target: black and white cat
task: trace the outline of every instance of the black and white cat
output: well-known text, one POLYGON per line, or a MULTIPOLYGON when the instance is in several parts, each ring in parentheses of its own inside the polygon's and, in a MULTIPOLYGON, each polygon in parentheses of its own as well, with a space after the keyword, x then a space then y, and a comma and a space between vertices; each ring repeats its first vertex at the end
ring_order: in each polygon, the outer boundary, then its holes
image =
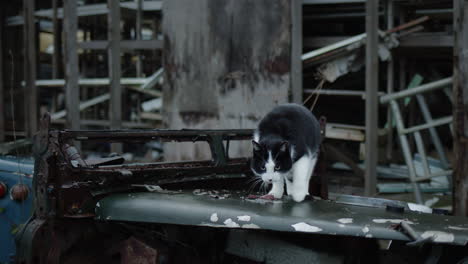
POLYGON ((285 182, 288 195, 292 196, 293 200, 297 202, 303 201, 308 193, 309 181, 316 164, 319 148, 321 141, 320 127, 319 123, 312 113, 306 108, 297 104, 285 104, 276 107, 261 120, 254 134, 253 145, 253 155, 251 168, 255 175, 268 184, 272 184, 272 187, 268 195, 278 199, 283 196, 285 182))

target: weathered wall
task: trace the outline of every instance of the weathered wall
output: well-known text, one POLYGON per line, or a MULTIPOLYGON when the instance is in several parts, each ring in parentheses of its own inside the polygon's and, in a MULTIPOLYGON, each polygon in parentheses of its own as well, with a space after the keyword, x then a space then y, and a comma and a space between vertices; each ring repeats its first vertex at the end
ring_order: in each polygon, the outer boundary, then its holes
MULTIPOLYGON (((291 12, 289 0, 173 0, 164 2, 163 19, 164 45, 164 64, 165 72, 163 113, 166 127, 173 129, 191 128, 208 129, 239 128, 254 128, 261 117, 279 103, 287 102, 290 90, 291 12)), ((203 159, 208 157, 208 147, 199 145, 195 147, 190 144, 170 144, 165 146, 165 155, 168 160, 195 159, 203 159)), ((250 141, 243 144, 231 145, 231 155, 247 154, 250 150, 250 141)))

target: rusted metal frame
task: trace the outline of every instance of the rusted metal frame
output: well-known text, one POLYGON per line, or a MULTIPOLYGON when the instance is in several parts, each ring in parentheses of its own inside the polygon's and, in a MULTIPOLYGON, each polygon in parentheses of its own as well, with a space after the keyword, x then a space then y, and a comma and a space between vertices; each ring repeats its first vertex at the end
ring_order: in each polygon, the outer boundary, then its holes
POLYGON ((237 174, 237 177, 244 177, 251 174, 248 159, 238 159, 224 163, 221 167, 211 161, 197 162, 171 163, 169 164, 165 163, 141 165, 101 166, 97 168, 81 167, 75 168, 69 165, 65 165, 65 169, 67 177, 73 176, 76 181, 92 185, 101 186, 116 184, 120 185, 125 184, 161 184, 161 180, 167 183, 171 183, 182 178, 201 176, 208 176, 212 178, 217 178, 221 175, 230 174, 237 174))
POLYGON ((376 188, 378 152, 377 138, 378 128, 378 86, 379 67, 378 50, 378 11, 379 1, 369 0, 366 3, 366 60, 366 98, 365 105, 366 109, 365 120, 366 129, 365 148, 365 196, 374 196, 376 192, 376 188))
POLYGON ((117 142, 141 142, 149 140, 158 140, 169 141, 173 140, 178 141, 190 141, 194 142, 199 141, 208 141, 210 136, 222 135, 223 140, 247 140, 251 138, 253 134, 253 129, 239 129, 237 130, 96 130, 74 131, 70 130, 52 131, 50 132, 58 135, 63 142, 63 140, 72 139, 81 141, 94 140, 99 140, 117 142))

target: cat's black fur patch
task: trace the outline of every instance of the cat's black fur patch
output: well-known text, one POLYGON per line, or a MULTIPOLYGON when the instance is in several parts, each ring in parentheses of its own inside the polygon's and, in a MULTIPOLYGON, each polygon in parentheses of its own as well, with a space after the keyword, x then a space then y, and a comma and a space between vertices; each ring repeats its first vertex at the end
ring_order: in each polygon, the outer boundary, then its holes
POLYGON ((263 173, 264 164, 268 161, 268 151, 271 151, 273 160, 279 167, 279 172, 285 172, 289 171, 294 163, 304 155, 316 155, 321 141, 320 127, 319 123, 312 113, 306 108, 297 104, 285 104, 276 107, 263 118, 260 122, 256 133, 259 134, 258 144, 254 143, 254 153, 251 166, 253 170, 259 174, 263 173), (286 143, 286 147, 285 151, 280 151, 281 146, 286 143), (291 159, 291 151, 294 153, 291 159))

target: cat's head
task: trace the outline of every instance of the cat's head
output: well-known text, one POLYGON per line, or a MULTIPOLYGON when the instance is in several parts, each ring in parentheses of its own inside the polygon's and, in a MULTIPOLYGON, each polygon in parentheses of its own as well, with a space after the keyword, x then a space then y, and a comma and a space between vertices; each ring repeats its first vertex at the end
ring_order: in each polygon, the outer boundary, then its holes
POLYGON ((252 139, 253 149, 253 156, 251 166, 252 171, 258 176, 261 177, 264 182, 269 183, 283 181, 283 177, 288 174, 292 167, 291 146, 287 141, 278 141, 258 142, 252 139))

